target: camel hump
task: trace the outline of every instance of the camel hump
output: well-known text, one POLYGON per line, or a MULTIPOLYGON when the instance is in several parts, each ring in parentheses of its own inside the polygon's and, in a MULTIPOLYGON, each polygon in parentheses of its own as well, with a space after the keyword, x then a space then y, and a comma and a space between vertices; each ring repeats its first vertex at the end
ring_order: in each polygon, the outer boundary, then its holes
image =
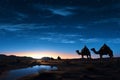
POLYGON ((85 54, 90 54, 90 52, 88 48, 86 47, 88 46, 84 46, 84 48, 80 51, 85 54))
POLYGON ((100 52, 112 52, 112 51, 108 45, 104 44, 100 49, 100 52))
POLYGON ((109 46, 105 44, 101 47, 101 50, 103 50, 107 49, 111 50, 109 46))

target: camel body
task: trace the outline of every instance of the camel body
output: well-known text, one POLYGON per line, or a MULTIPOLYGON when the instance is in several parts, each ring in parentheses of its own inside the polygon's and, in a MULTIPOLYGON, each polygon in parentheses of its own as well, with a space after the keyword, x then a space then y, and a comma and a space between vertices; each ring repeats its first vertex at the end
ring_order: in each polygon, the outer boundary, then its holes
POLYGON ((81 52, 78 50, 76 50, 76 54, 77 52, 80 56, 81 55, 82 58, 84 58, 84 56, 87 56, 87 58, 91 58, 91 55, 89 49, 85 46, 81 51, 81 52))
POLYGON ((104 58, 103 57, 103 55, 109 55, 110 58, 113 58, 113 52, 105 43, 100 49, 99 51, 96 51, 95 48, 90 49, 96 54, 99 54, 100 55, 100 59, 104 58))

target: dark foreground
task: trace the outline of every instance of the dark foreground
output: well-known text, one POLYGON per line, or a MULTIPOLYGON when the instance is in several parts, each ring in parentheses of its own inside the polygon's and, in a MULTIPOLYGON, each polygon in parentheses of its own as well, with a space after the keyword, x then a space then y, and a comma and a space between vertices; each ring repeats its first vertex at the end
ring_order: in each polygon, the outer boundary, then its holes
POLYGON ((0 76, 3 72, 11 70, 16 69, 24 68, 36 65, 36 64, 40 64, 35 62, 37 61, 36 60, 30 57, 18 57, 13 55, 9 56, 4 55, 0 54, 0 76))
POLYGON ((102 62, 99 61, 101 60, 96 59, 92 60, 81 60, 77 59, 65 60, 58 60, 46 61, 42 61, 38 60, 37 62, 42 63, 40 64, 55 65, 59 68, 58 69, 57 71, 46 71, 40 72, 36 74, 26 76, 18 80, 120 80, 120 58, 115 58, 112 60, 106 59, 102 60, 102 62))

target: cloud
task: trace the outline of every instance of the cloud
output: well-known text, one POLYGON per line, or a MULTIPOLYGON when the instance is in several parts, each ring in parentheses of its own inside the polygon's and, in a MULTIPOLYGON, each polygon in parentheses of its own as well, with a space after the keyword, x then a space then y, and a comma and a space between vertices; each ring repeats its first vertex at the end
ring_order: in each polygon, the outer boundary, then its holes
POLYGON ((61 43, 65 43, 72 44, 76 42, 71 40, 66 40, 64 38, 61 42, 61 43))
POLYGON ((73 34, 68 33, 64 33, 66 34, 55 32, 57 33, 54 32, 52 33, 43 33, 47 36, 48 36, 59 39, 65 39, 63 38, 70 39, 75 39, 81 37, 82 37, 82 35, 71 33, 73 34))
POLYGON ((83 35, 75 34, 68 34, 64 35, 61 36, 65 37, 81 37, 83 35))
POLYGON ((109 23, 113 22, 111 23, 115 22, 119 24, 120 22, 120 18, 107 18, 109 19, 104 19, 92 22, 94 23, 92 24, 97 24, 108 23, 109 23))
POLYGON ((20 27, 19 27, 16 25, 0 25, 0 29, 3 30, 1 29, 13 32, 21 30, 20 27))
POLYGON ((102 39, 94 38, 84 39, 86 38, 81 38, 80 40, 79 38, 80 42, 85 43, 94 43, 104 41, 102 39))
POLYGON ((73 12, 71 12, 65 9, 50 9, 48 10, 52 11, 53 14, 55 14, 63 16, 68 16, 73 15, 73 12))
POLYGON ((50 37, 41 37, 38 39, 43 40, 52 41, 54 39, 50 37))
POLYGON ((19 38, 31 40, 32 39, 38 39, 39 41, 39 37, 44 37, 45 35, 45 37, 49 35, 42 34, 45 33, 47 33, 53 31, 55 26, 54 25, 50 25, 38 24, 0 24, 0 36, 3 36, 5 38, 11 38, 9 37, 19 38))
POLYGON ((83 38, 79 39, 81 43, 110 43, 119 44, 120 42, 120 38, 93 38, 85 39, 87 38, 83 38))
POLYGON ((63 43, 67 44, 68 43, 72 44, 76 42, 77 41, 66 39, 68 38, 60 38, 62 39, 58 38, 48 37, 43 37, 39 38, 39 40, 43 40, 46 41, 46 40, 51 42, 58 43, 63 43))
POLYGON ((14 12, 16 13, 16 19, 19 20, 23 20, 28 18, 29 16, 26 14, 18 12, 14 12))
POLYGON ((75 13, 71 11, 77 8, 74 7, 64 6, 65 7, 61 6, 55 6, 54 8, 54 5, 46 5, 40 4, 37 4, 33 5, 33 8, 38 10, 39 11, 45 13, 43 14, 50 14, 43 17, 53 17, 55 15, 66 16, 70 16, 74 14, 75 13), (47 13, 46 12, 47 10, 47 13))
POLYGON ((120 44, 120 38, 116 38, 112 39, 110 39, 106 42, 111 43, 120 44))
POLYGON ((36 0, 30 1, 26 0, 19 0, 12 2, 13 1, 4 0, 0 0, 0 10, 1 8, 0 15, 0 23, 40 23, 38 24, 45 23, 55 23, 56 21, 56 24, 62 22, 66 24, 71 23, 71 24, 75 23, 84 23, 93 21, 103 19, 119 17, 119 11, 120 5, 119 7, 120 2, 115 0, 116 1, 110 0, 109 2, 107 1, 99 1, 99 2, 96 0, 89 1, 89 0, 70 0, 60 1, 62 0, 52 1, 50 0, 46 2, 46 0, 36 0), (110 14, 107 14, 108 13, 110 14), (71 16, 73 17, 70 17, 71 16))
POLYGON ((54 28, 56 26, 51 25, 37 24, 1 24, 0 27, 0 29, 4 29, 9 31, 13 31, 24 30, 35 30, 33 29, 37 30, 35 29, 41 29, 54 28))
MULTIPOLYGON (((54 25, 37 24, 6 24, 8 25, 3 24, 3 26, 1 23, 0 29, 1 31, 7 33, 4 35, 10 36, 10 34, 14 36, 13 37, 25 39, 29 40, 33 40, 42 41, 40 40, 48 41, 56 43, 75 43, 77 39, 77 38, 82 37, 82 35, 74 33, 66 33, 62 32, 61 34, 61 32, 57 32, 56 29, 57 27, 54 25)), ((63 30, 62 28, 59 29, 63 30)))
POLYGON ((77 29, 85 29, 85 27, 83 26, 76 26, 77 29))
POLYGON ((78 41, 82 43, 114 43, 114 44, 119 44, 120 43, 120 38, 106 38, 105 40, 104 38, 88 38, 88 39, 87 38, 81 38, 80 40, 78 36, 75 40, 74 37, 76 37, 77 35, 76 36, 72 36, 72 35, 71 36, 65 35, 66 37, 62 37, 62 36, 56 36, 56 37, 55 36, 53 37, 52 35, 51 37, 49 36, 49 37, 41 37, 41 38, 39 38, 40 40, 47 40, 47 41, 51 41, 56 43, 70 43, 70 44, 73 44, 76 43, 78 41), (72 37, 72 38, 69 38, 69 37, 72 37), (73 38, 73 39, 72 39, 73 38))
POLYGON ((46 2, 46 0, 35 0, 28 2, 30 1, 19 0, 12 2, 10 1, 6 2, 6 0, 2 0, 2 2, 0 6, 1 9, 0 14, 0 23, 4 23, 8 25, 1 28, 0 28, 3 32, 5 30, 11 32, 17 32, 15 33, 23 36, 24 35, 33 36, 48 37, 48 36, 57 38, 61 39, 62 38, 66 38, 70 40, 77 39, 85 36, 86 38, 97 37, 99 36, 101 38, 107 37, 108 38, 119 36, 120 35, 117 35, 120 28, 118 28, 120 23, 119 16, 119 10, 120 6, 119 5, 120 3, 116 1, 110 0, 109 2, 107 1, 99 1, 99 2, 94 0, 90 1, 91 0, 67 0, 63 1, 59 0, 52 1, 50 0, 46 2), (42 33, 56 33, 50 35, 44 34, 42 33), (90 23, 92 25, 87 25, 90 23), (7 24, 10 23, 11 23, 11 25, 7 24), (110 23, 114 22, 113 23, 113 24, 110 23), (118 25, 115 24, 118 23, 118 25), (106 23, 108 24, 103 24, 106 23), (108 30, 107 32, 105 31, 108 30))
POLYGON ((38 36, 39 40, 43 40, 52 42, 57 43, 68 43, 72 44, 76 42, 77 38, 81 36, 80 35, 74 34, 67 34, 53 33, 43 33, 44 37, 39 37, 38 36))

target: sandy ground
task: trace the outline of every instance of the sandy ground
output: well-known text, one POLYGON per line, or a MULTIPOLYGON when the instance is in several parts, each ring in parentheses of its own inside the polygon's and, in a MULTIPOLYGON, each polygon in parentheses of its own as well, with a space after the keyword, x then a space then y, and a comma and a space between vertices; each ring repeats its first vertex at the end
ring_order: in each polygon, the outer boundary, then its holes
POLYGON ((65 60, 60 60, 44 61, 38 60, 36 61, 42 64, 49 65, 53 65, 51 66, 56 65, 58 68, 58 70, 54 71, 48 71, 40 72, 36 74, 26 76, 18 80, 120 80, 120 60, 118 57, 117 59, 113 59, 113 60, 106 59, 101 62, 100 60, 81 60, 77 59, 65 60))

